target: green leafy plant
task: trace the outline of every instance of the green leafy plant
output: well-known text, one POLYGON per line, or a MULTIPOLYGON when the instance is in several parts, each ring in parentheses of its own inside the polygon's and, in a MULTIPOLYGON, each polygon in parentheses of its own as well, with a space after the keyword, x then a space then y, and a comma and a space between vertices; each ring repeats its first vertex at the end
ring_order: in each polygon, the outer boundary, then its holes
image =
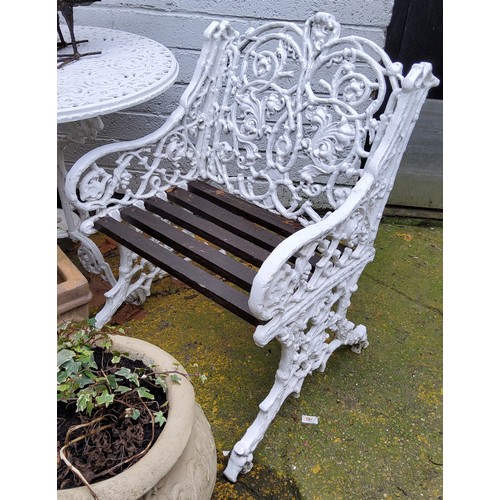
POLYGON ((147 452, 153 443, 156 425, 160 427, 164 425, 167 418, 168 405, 167 376, 174 383, 180 383, 183 377, 196 376, 204 383, 206 376, 198 373, 190 374, 181 372, 178 366, 169 371, 160 371, 154 366, 147 366, 142 363, 130 360, 125 353, 115 351, 109 333, 125 334, 122 328, 107 327, 101 330, 96 330, 92 319, 86 324, 75 325, 71 324, 62 325, 58 330, 57 363, 57 399, 60 404, 71 405, 75 413, 85 416, 85 423, 68 427, 63 445, 59 448, 59 457, 66 465, 93 493, 89 483, 80 470, 73 465, 70 451, 93 436, 113 428, 118 429, 120 424, 127 420, 150 423, 151 429, 151 437, 149 443, 139 452, 127 457, 111 468, 105 466, 102 473, 92 471, 93 479, 105 474, 110 474, 127 463, 134 461, 147 452))

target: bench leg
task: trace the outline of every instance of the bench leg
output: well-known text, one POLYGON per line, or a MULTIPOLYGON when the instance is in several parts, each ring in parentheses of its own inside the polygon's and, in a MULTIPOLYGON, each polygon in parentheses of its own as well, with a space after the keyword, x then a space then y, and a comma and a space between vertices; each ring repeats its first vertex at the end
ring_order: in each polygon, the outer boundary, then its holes
POLYGON ((120 257, 119 276, 112 288, 104 294, 106 298, 106 302, 95 318, 97 328, 100 328, 108 322, 123 303, 127 301, 137 304, 142 304, 150 293, 150 287, 155 277, 162 272, 159 268, 153 266, 143 259, 139 259, 138 255, 118 243, 120 257), (154 270, 148 272, 144 272, 145 268, 149 266, 154 270))
POLYGON ((276 321, 257 327, 254 337, 259 345, 265 345, 272 338, 279 340, 282 345, 281 358, 272 389, 266 398, 259 406, 259 413, 240 441, 233 448, 224 474, 229 480, 235 482, 239 474, 247 472, 252 468, 253 453, 287 397, 292 394, 298 397, 305 377, 317 369, 323 371, 330 356, 339 347, 344 345, 351 346, 352 351, 359 352, 368 345, 367 332, 365 325, 356 325, 347 319, 345 315, 350 303, 350 298, 355 289, 360 272, 354 274, 341 285, 334 294, 330 291, 312 301, 285 324, 276 321), (326 332, 334 332, 334 338, 330 340, 330 334, 326 332), (275 331, 281 332, 274 336, 275 331), (331 308, 335 305, 335 311, 331 308))
POLYGON ((278 412, 286 398, 293 393, 298 397, 303 381, 304 377, 294 373, 293 366, 293 359, 296 349, 291 345, 282 345, 282 353, 279 367, 276 373, 274 385, 266 398, 259 406, 259 412, 256 418, 243 437, 233 448, 228 464, 223 474, 231 481, 235 482, 239 474, 248 472, 252 467, 253 452, 264 436, 266 431, 278 412))
POLYGON ((233 448, 224 474, 230 481, 235 482, 239 474, 248 472, 252 468, 253 452, 263 438, 267 430, 279 411, 283 403, 291 393, 298 398, 305 377, 314 370, 324 371, 328 359, 337 348, 343 345, 350 345, 352 350, 358 353, 368 346, 366 327, 362 325, 355 326, 352 322, 345 320, 340 328, 344 331, 339 332, 339 337, 328 343, 323 343, 324 348, 311 357, 305 354, 302 347, 291 344, 283 343, 280 363, 275 377, 275 381, 269 394, 259 406, 259 412, 255 420, 247 430, 243 437, 233 448))
POLYGON ((75 231, 70 234, 71 239, 80 243, 80 245, 77 252, 80 262, 84 269, 90 273, 99 275, 112 286, 117 282, 108 263, 106 263, 97 245, 88 237, 79 231, 75 231))

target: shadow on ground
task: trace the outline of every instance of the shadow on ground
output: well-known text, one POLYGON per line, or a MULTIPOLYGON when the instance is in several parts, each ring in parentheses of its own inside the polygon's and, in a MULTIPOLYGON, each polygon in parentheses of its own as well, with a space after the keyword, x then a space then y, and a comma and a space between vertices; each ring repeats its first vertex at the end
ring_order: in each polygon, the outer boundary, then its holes
MULTIPOLYGON (((222 477, 227 453, 252 421, 272 384, 280 353, 280 345, 274 342, 261 349, 253 344, 251 326, 169 276, 154 284, 151 295, 142 307, 125 306, 114 319, 124 327, 128 335, 146 340, 167 350, 188 369, 195 364, 209 377, 204 384, 194 381, 197 399, 212 427, 218 452, 218 477, 213 499, 301 499, 314 500, 408 498, 438 499, 442 493, 442 222, 390 218, 382 222, 376 242, 377 257, 365 270, 351 304, 349 320, 367 325, 370 346, 358 356, 346 348, 334 353, 324 373, 315 373, 305 381, 300 398, 287 400, 254 455, 254 468, 234 485, 222 477), (318 416, 319 424, 302 424, 301 415, 318 416)), ((103 290, 98 281, 93 280, 94 298, 91 315, 97 312, 103 290)), ((112 262, 118 252, 106 240, 97 238, 97 244, 107 245, 108 259, 112 262)), ((66 242, 63 249, 79 267, 74 246, 66 242)))

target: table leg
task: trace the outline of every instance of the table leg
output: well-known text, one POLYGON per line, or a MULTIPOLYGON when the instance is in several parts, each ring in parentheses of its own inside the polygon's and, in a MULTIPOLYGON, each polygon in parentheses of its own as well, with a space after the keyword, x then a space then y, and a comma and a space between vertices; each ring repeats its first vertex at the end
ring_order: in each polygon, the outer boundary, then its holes
POLYGON ((70 233, 76 231, 81 221, 89 215, 82 213, 76 214, 66 197, 64 187, 67 171, 65 163, 65 158, 64 151, 67 145, 71 143, 84 144, 87 138, 95 138, 104 126, 100 117, 96 117, 88 119, 69 123, 62 126, 58 132, 57 148, 57 184, 58 192, 61 204, 61 208, 58 212, 58 219, 57 223, 58 231, 58 238, 68 237, 70 233))
POLYGON ((103 123, 100 117, 96 117, 66 124, 65 128, 58 131, 57 170, 57 187, 62 209, 58 209, 58 238, 68 237, 72 240, 80 243, 78 254, 81 263, 86 270, 94 274, 98 274, 112 286, 117 282, 110 267, 105 261, 99 249, 92 240, 82 233, 79 228, 82 221, 88 217, 88 213, 80 211, 77 214, 65 195, 65 183, 67 172, 64 151, 67 145, 71 143, 83 144, 87 138, 95 138, 98 132, 103 129, 103 123))
POLYGON ((61 207, 57 212, 57 235, 58 239, 68 237, 70 233, 75 231, 80 222, 80 218, 72 209, 65 195, 64 186, 66 175, 66 171, 64 157, 64 149, 65 145, 58 141, 57 160, 57 186, 61 207))

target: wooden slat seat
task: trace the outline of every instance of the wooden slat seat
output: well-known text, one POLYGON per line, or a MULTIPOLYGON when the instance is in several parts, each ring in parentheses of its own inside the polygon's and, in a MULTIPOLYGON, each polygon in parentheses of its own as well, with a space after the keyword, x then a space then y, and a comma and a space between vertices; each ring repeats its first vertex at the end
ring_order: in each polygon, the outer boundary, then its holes
POLYGON ((122 212, 123 219, 177 251, 208 268, 245 290, 249 292, 256 273, 254 269, 244 265, 214 248, 194 238, 165 221, 149 212, 135 207, 129 207, 122 212))
POLYGON ((157 198, 152 198, 144 202, 146 209, 172 222, 177 225, 190 231, 213 243, 256 266, 260 266, 268 256, 270 252, 249 242, 243 238, 236 235, 214 223, 208 221, 202 217, 193 214, 187 210, 171 203, 157 198))
POLYGON ((287 237, 303 227, 300 224, 263 209, 245 200, 232 195, 207 183, 200 181, 191 181, 188 186, 188 190, 216 204, 225 208, 238 215, 246 217, 247 219, 256 223, 281 235, 287 237))
POLYGON ((189 210, 193 213, 202 217, 263 248, 267 250, 272 251, 278 244, 282 242, 285 238, 263 227, 256 222, 253 222, 240 215, 236 215, 230 211, 194 193, 180 189, 176 189, 168 194, 168 199, 178 205, 189 210))
POLYGON ((262 324, 251 313, 248 307, 248 294, 257 270, 252 266, 259 266, 274 248, 288 235, 301 228, 300 224, 286 222, 278 216, 226 193, 222 196, 215 188, 203 182, 197 181, 189 185, 189 191, 177 189, 168 192, 168 202, 156 197, 145 201, 145 210, 132 206, 121 209, 122 223, 108 216, 97 220, 94 226, 100 231, 247 321, 255 325, 262 324), (181 255, 177 255, 158 242, 167 245, 181 255), (186 230, 214 245, 212 246, 190 234, 186 230), (226 251, 233 255, 224 254, 221 250, 226 251), (192 262, 185 260, 187 256, 192 262))

